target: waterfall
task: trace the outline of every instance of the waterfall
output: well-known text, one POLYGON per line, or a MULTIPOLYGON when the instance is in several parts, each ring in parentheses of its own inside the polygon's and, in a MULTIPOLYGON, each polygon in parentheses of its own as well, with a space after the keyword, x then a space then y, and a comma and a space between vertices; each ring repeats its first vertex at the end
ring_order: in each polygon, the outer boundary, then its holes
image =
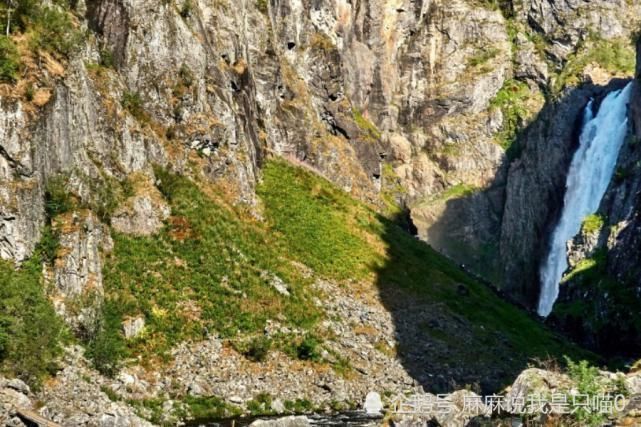
POLYGON ((602 103, 595 117, 593 111, 593 100, 585 107, 583 127, 580 137, 580 145, 573 157, 567 178, 563 209, 559 222, 553 232, 548 253, 540 268, 541 290, 538 308, 539 315, 548 317, 559 294, 559 287, 563 274, 568 269, 567 250, 567 242, 579 233, 583 221, 585 217, 596 212, 612 178, 620 149, 628 133, 628 124, 627 109, 632 87, 631 82, 623 89, 609 93, 602 103))

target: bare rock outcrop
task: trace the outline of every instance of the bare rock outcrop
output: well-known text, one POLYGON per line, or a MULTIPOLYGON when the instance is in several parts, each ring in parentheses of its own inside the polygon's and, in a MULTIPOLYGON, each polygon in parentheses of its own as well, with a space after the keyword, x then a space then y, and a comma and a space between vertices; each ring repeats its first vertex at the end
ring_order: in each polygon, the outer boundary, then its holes
POLYGON ((56 310, 74 330, 83 335, 91 334, 98 322, 104 293, 102 272, 103 264, 102 259, 103 253, 110 251, 113 244, 107 228, 89 211, 69 212, 56 218, 53 228, 60 234, 58 253, 50 272, 52 287, 51 293, 56 310))

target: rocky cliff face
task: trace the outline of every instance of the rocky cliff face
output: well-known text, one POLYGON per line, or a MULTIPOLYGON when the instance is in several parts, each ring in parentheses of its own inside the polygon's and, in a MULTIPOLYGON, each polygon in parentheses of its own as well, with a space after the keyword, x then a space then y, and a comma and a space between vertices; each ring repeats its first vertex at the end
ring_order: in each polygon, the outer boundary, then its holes
MULTIPOLYGON (((0 84, 0 258, 21 264, 51 232, 59 239, 54 262, 43 265, 47 293, 77 336, 91 335, 98 326, 105 295, 103 272, 106 258, 113 249, 112 233, 148 237, 158 234, 171 216, 167 195, 162 193, 157 166, 216 186, 222 197, 259 220, 264 212, 255 191, 267 156, 278 155, 310 168, 386 215, 410 213, 419 237, 532 308, 538 296, 538 267, 561 204, 566 171, 575 147, 579 119, 586 102, 624 84, 632 75, 635 56, 628 43, 641 15, 641 2, 634 0, 496 1, 474 0, 79 0, 73 3, 74 25, 89 34, 68 58, 45 51, 36 54, 18 39, 22 71, 15 83, 0 84), (70 208, 60 211, 61 193, 69 197, 70 208)), ((640 179, 638 142, 641 138, 641 90, 637 86, 631 116, 636 130, 621 155, 618 173, 602 205, 603 225, 586 232, 572 244, 573 266, 598 265, 597 281, 576 276, 564 287, 556 322, 597 350, 638 339, 641 327, 626 307, 639 300, 640 179), (590 309, 594 316, 576 316, 576 304, 590 309)), ((368 315, 384 326, 386 342, 352 335, 338 349, 359 354, 373 366, 388 366, 384 379, 396 393, 415 380, 447 389, 451 380, 473 383, 476 373, 447 365, 453 345, 447 335, 464 334, 466 342, 476 342, 475 326, 444 309, 421 305, 413 315, 397 308, 395 325, 384 310, 368 315), (404 330, 411 345, 426 334, 439 337, 409 352, 412 368, 382 356, 375 346, 392 347, 404 330), (426 353, 438 354, 438 362, 422 360, 426 353), (406 317, 425 319, 408 325, 406 317)), ((235 367, 215 366, 200 371, 191 391, 182 383, 177 393, 202 394, 214 378, 225 393, 246 404, 260 387, 246 377, 247 384, 233 384, 235 367)), ((335 375, 304 375, 318 390, 318 402, 326 402, 329 384, 346 399, 358 399, 378 377, 362 366, 371 381, 348 382, 335 375)), ((212 337, 198 348, 180 347, 184 372, 200 369, 199 350, 241 358, 212 337)), ((100 376, 87 394, 106 384, 120 393, 118 398, 155 397, 158 391, 145 382, 138 397, 126 387, 138 382, 129 378, 112 382, 100 376)), ((128 319, 127 339, 145 333, 144 317, 128 319)), ((352 307, 336 301, 340 316, 351 319, 352 307)), ((511 342, 499 333, 494 338, 510 353, 511 342)), ((133 425, 145 424, 113 403, 133 425)), ((456 299, 465 299, 471 291, 461 284, 456 299)), ((293 375, 287 384, 308 387, 293 375)), ((270 377, 273 384, 283 381, 279 370, 270 377)), ((50 410, 57 417, 66 410, 63 405, 50 410)), ((494 367, 493 376, 505 376, 503 367, 494 367)), ((153 387, 167 379, 157 373, 153 387)), ((516 356, 505 370, 520 362, 516 356)))
MULTIPOLYGON (((573 146, 573 122, 583 101, 603 91, 598 86, 557 98, 558 90, 587 76, 598 84, 623 71, 621 64, 606 64, 596 52, 631 34, 640 5, 635 2, 501 2, 501 8, 479 2, 458 0, 454 2, 394 0, 347 2, 276 1, 232 3, 199 1, 156 2, 119 0, 89 0, 75 4, 78 17, 95 35, 67 65, 50 56, 45 70, 34 66, 32 80, 47 97, 29 101, 9 90, 2 99, 3 142, 0 169, 3 175, 0 253, 4 259, 25 260, 41 236, 47 181, 63 173, 68 177, 68 188, 86 205, 99 206, 130 174, 143 173, 153 178, 151 164, 160 164, 225 183, 238 202, 254 205, 253 189, 262 159, 269 151, 304 161, 358 197, 383 206, 390 203, 409 207, 420 236, 439 249, 503 285, 519 299, 529 302, 536 298, 536 265, 550 220, 555 214, 564 167, 573 146), (514 143, 517 135, 538 113, 537 122, 514 143), (549 122, 560 123, 549 135, 549 122)), ((133 232, 147 226, 120 208, 113 222, 133 232)))

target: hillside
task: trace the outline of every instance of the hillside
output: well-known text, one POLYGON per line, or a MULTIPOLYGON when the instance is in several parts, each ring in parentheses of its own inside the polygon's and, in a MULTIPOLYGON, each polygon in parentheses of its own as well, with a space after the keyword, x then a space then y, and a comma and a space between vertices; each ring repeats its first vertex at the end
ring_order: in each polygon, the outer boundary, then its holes
MULTIPOLYGON (((250 423, 244 416, 326 413, 333 417, 360 406, 371 391, 381 394, 388 423, 412 422, 392 419, 394 403, 409 396, 435 396, 453 402, 495 393, 622 392, 627 407, 608 417, 519 417, 520 422, 591 424, 635 419, 635 399, 641 391, 635 368, 641 346, 639 222, 641 183, 640 60, 641 0, 461 0, 0 0, 0 426, 25 424, 17 412, 24 407, 64 426, 140 426, 206 422, 250 423), (573 174, 578 161, 582 177, 598 178, 599 192, 573 174), (546 265, 560 266, 549 282, 546 265), (595 367, 624 370, 615 374, 595 367)), ((448 419, 423 413, 423 420, 454 426, 504 422, 501 412, 478 412, 448 419)))

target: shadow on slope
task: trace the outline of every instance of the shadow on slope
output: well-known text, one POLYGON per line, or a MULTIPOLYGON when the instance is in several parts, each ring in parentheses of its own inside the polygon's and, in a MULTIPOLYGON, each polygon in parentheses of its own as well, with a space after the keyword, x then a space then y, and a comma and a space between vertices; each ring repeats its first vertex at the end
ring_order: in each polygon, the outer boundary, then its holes
POLYGON ((506 301, 492 289, 467 273, 424 243, 414 238, 392 221, 380 218, 384 228, 382 237, 387 246, 387 259, 384 265, 377 269, 377 283, 382 302, 393 317, 396 330, 397 355, 416 382, 432 392, 447 392, 466 387, 485 393, 496 392, 513 381, 518 374, 529 365, 553 359, 560 361, 564 355, 574 358, 594 358, 547 328, 533 316, 520 308, 506 301))
POLYGON ((494 292, 423 242, 416 239, 401 226, 403 217, 388 220, 316 175, 281 161, 269 161, 264 168, 264 180, 258 192, 265 206, 265 214, 274 232, 287 242, 286 256, 296 259, 314 269, 316 274, 337 281, 350 290, 356 298, 363 288, 379 294, 381 303, 393 316, 396 338, 396 348, 391 350, 418 384, 433 392, 444 392, 467 386, 486 392, 495 391, 511 382, 534 358, 544 359, 566 355, 575 358, 592 357, 561 339, 525 312, 502 299, 494 292))

